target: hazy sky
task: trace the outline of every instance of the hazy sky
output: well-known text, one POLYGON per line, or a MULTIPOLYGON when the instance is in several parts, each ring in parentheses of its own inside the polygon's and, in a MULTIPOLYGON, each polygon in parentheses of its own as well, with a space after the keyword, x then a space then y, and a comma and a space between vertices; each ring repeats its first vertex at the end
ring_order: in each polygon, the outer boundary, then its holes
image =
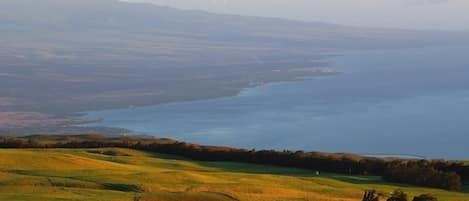
POLYGON ((198 9, 221 13, 227 13, 244 15, 269 16, 312 21, 330 22, 341 24, 369 26, 392 27, 405 28, 424 29, 469 30, 469 0, 127 0, 130 1, 142 1, 153 2, 160 5, 189 9, 198 9))

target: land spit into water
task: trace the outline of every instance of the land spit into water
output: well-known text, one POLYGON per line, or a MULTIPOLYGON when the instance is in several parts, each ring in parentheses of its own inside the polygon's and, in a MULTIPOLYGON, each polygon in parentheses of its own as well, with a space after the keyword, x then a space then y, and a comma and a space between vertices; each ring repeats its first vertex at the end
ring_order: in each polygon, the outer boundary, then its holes
POLYGON ((65 133, 76 134, 83 133, 96 132, 110 134, 119 134, 130 133, 130 130, 108 127, 91 127, 77 126, 75 125, 87 124, 100 121, 100 118, 86 118, 84 110, 100 110, 122 108, 134 108, 146 106, 178 102, 213 99, 238 95, 243 89, 257 87, 272 82, 301 80, 305 79, 309 79, 320 76, 328 76, 335 75, 338 73, 322 66, 326 66, 326 63, 305 64, 317 67, 305 68, 290 68, 286 67, 279 70, 257 69, 261 72, 250 72, 254 77, 244 76, 237 79, 235 75, 231 78, 227 77, 212 80, 208 78, 200 79, 196 76, 187 81, 173 80, 165 82, 163 89, 158 85, 145 89, 146 92, 135 92, 142 89, 138 89, 121 91, 114 91, 91 95, 66 102, 69 107, 65 108, 54 107, 53 101, 44 105, 36 105, 43 104, 39 102, 29 103, 23 103, 19 100, 15 102, 9 102, 9 105, 4 104, 5 112, 0 111, 0 134, 20 135, 36 133, 65 133), (37 111, 32 112, 14 111, 18 109, 29 110, 22 107, 33 107, 42 108, 37 111), (256 78, 254 74, 262 74, 262 78, 256 78), (34 104, 27 106, 25 104, 34 104))

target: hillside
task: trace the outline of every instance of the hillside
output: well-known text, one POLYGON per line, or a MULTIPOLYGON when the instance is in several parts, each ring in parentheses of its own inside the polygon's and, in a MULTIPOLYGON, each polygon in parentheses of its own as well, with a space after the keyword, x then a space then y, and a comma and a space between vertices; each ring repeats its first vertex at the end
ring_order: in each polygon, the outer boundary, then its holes
POLYGON ((430 193, 445 201, 460 201, 469 199, 469 194, 386 183, 373 176, 361 177, 322 173, 317 177, 314 172, 305 170, 222 162, 198 162, 168 155, 163 155, 125 149, 109 149, 0 149, 0 200, 19 201, 64 201, 79 200, 96 201, 100 200, 115 201, 132 201, 136 195, 141 196, 144 201, 189 200, 247 200, 251 201, 262 200, 311 200, 318 201, 361 200, 363 191, 367 189, 376 189, 380 192, 387 194, 398 187, 412 195, 430 193))

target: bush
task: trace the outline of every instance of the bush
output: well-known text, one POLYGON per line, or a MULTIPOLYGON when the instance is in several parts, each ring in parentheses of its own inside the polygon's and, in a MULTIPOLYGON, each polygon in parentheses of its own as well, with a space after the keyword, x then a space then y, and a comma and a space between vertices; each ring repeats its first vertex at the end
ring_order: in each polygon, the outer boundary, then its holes
POLYGON ((400 190, 395 190, 392 194, 390 198, 387 199, 387 201, 407 201, 407 194, 400 190))
POLYGON ((380 199, 379 200, 379 195, 377 194, 375 190, 368 190, 367 192, 366 190, 363 198, 363 201, 379 201, 380 199))

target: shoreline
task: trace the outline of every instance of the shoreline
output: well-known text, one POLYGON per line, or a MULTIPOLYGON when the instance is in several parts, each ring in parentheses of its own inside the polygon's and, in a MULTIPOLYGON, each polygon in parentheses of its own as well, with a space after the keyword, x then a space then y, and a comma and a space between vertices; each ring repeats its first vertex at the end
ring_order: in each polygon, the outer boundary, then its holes
MULTIPOLYGON (((153 104, 134 106, 136 105, 130 105, 127 107, 119 107, 96 110, 82 111, 71 114, 72 116, 83 117, 93 112, 98 112, 112 110, 119 110, 138 109, 146 107, 157 107, 163 105, 179 104, 183 103, 204 101, 208 101, 217 100, 221 99, 234 97, 242 95, 243 91, 249 90, 271 84, 278 84, 292 82, 298 82, 306 80, 311 80, 320 77, 330 76, 334 76, 339 74, 342 72, 333 71, 335 72, 326 72, 326 74, 304 77, 297 77, 289 80, 285 80, 265 82, 258 82, 252 85, 246 86, 248 87, 239 88, 236 92, 232 93, 221 94, 211 97, 205 97, 190 99, 179 100, 164 102, 153 104)), ((101 122, 104 118, 96 118, 96 120, 84 123, 76 124, 72 125, 80 125, 101 122)))
POLYGON ((241 95, 243 91, 271 84, 285 83, 292 82, 297 82, 306 80, 310 80, 321 77, 329 76, 333 76, 341 74, 341 72, 334 71, 336 72, 324 72, 324 74, 314 75, 311 76, 295 77, 291 79, 280 80, 263 82, 256 82, 255 84, 243 87, 230 89, 236 91, 229 91, 228 93, 213 95, 215 96, 200 97, 192 98, 177 100, 165 101, 158 103, 150 104, 134 105, 130 105, 126 107, 111 107, 103 109, 81 111, 70 114, 72 116, 82 116, 88 113, 92 112, 96 112, 110 110, 117 110, 136 109, 144 107, 150 107, 163 105, 170 104, 174 104, 190 102, 204 101, 221 99, 225 98, 234 97, 241 95))
MULTIPOLYGON (((287 82, 294 82, 313 79, 325 76, 334 76, 341 73, 333 70, 328 67, 320 66, 322 67, 311 67, 307 69, 314 69, 304 74, 311 74, 308 76, 304 76, 288 77, 284 79, 251 82, 242 86, 230 88, 213 95, 194 97, 163 101, 146 104, 130 105, 126 107, 120 106, 112 106, 108 107, 104 106, 97 110, 89 110, 63 114, 58 114, 43 112, 29 112, 43 116, 41 120, 42 122, 41 126, 27 125, 28 126, 2 127, 0 125, 0 135, 13 135, 18 136, 32 134, 42 134, 46 133, 57 134, 78 134, 80 129, 82 129, 84 134, 96 131, 103 131, 103 134, 109 134, 113 135, 118 134, 139 134, 125 128, 113 127, 86 126, 89 124, 100 122, 104 119, 100 118, 90 118, 84 117, 91 112, 96 112, 110 110, 119 110, 136 109, 144 107, 154 107, 169 104, 175 104, 189 102, 214 100, 238 96, 242 94, 243 91, 271 84, 287 82), (56 120, 49 117, 59 117, 64 123, 57 124, 51 123, 47 122, 56 120)), ((287 71, 291 72, 298 68, 288 68, 287 71)), ((303 69, 299 69, 295 72, 307 72, 303 69)), ((22 112, 14 112, 7 112, 10 113, 24 113, 22 112)), ((25 119, 18 119, 18 121, 25 121, 25 119)))

